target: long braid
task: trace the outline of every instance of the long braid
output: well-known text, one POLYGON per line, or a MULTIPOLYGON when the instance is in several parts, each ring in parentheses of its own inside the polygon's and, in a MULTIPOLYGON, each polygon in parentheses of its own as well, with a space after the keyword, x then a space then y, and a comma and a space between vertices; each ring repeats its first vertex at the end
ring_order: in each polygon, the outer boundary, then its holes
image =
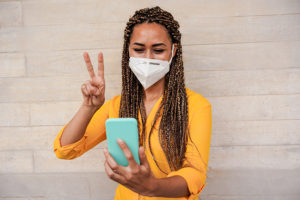
MULTIPOLYGON (((137 119, 138 121, 139 111, 141 112, 142 125, 140 141, 140 145, 145 145, 147 140, 152 156, 154 156, 152 150, 150 140, 154 125, 159 117, 161 117, 159 129, 159 140, 167 159, 169 165, 172 171, 181 168, 185 157, 186 147, 189 136, 188 127, 188 106, 187 97, 184 80, 184 72, 182 56, 181 36, 178 23, 169 12, 162 10, 159 6, 151 8, 146 8, 136 11, 134 15, 130 18, 124 31, 124 40, 122 60, 122 86, 121 101, 119 113, 119 117, 132 117, 137 119), (162 25, 168 30, 172 43, 176 43, 178 48, 171 64, 170 70, 165 77, 165 85, 162 102, 155 116, 149 135, 148 140, 146 137, 145 128, 146 124, 146 114, 143 101, 144 91, 142 86, 129 67, 129 50, 128 50, 130 39, 134 26, 145 22, 152 23, 157 23, 162 25)), ((162 171, 155 158, 154 159, 160 170, 162 171)))

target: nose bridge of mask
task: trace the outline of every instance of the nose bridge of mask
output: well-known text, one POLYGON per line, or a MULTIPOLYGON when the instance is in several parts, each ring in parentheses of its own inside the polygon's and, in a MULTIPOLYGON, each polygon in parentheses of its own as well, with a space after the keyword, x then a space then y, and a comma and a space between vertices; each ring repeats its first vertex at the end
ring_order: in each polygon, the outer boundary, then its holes
POLYGON ((149 67, 147 69, 145 69, 147 74, 152 73, 154 72, 152 71, 156 71, 159 72, 159 70, 155 70, 155 68, 158 69, 157 67, 159 67, 161 70, 166 67, 163 66, 169 65, 168 66, 168 70, 169 72, 169 67, 172 61, 174 48, 174 44, 172 44, 172 48, 171 59, 168 61, 164 61, 160 60, 150 59, 144 58, 144 59, 149 67), (151 66, 156 67, 154 68, 150 67, 151 66))

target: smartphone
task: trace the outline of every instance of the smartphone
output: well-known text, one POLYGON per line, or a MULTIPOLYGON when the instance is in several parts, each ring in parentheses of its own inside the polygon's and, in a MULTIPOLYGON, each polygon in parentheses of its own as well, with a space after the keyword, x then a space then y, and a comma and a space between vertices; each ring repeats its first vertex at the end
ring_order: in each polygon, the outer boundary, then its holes
POLYGON ((140 163, 138 150, 139 148, 139 141, 138 124, 136 119, 134 118, 111 118, 106 120, 105 124, 106 128, 106 132, 107 140, 108 150, 111 155, 118 164, 123 166, 127 166, 129 165, 128 161, 119 145, 118 144, 116 140, 121 139, 126 143, 130 150, 135 160, 139 165, 140 163))

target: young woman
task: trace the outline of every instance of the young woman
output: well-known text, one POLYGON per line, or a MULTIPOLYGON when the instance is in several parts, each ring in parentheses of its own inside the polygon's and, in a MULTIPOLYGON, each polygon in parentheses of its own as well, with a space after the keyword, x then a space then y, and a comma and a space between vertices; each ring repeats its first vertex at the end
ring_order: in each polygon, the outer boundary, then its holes
POLYGON ((106 139, 105 122, 107 118, 129 117, 136 118, 139 124, 140 148, 139 147, 140 165, 136 163, 130 151, 124 142, 120 140, 118 143, 130 164, 126 167, 117 164, 105 148, 104 153, 106 160, 104 164, 107 175, 113 180, 119 183, 116 192, 115 199, 119 200, 146 199, 197 199, 205 185, 210 145, 212 120, 211 119, 211 105, 207 99, 185 87, 182 54, 181 35, 178 22, 174 20, 172 15, 158 7, 138 10, 129 20, 124 32, 124 40, 122 60, 122 93, 105 102, 105 87, 103 57, 101 51, 98 56, 98 74, 95 74, 88 54, 84 52, 84 57, 91 79, 85 82, 81 88, 84 100, 78 111, 69 123, 65 125, 57 136, 54 143, 54 151, 57 157, 63 159, 73 159, 78 157, 106 139))

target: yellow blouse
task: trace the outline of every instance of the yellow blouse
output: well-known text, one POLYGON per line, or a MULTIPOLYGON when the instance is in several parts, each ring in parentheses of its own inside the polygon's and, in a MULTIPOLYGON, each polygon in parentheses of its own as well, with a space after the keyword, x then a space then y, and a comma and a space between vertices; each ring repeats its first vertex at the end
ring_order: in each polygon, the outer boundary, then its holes
MULTIPOLYGON (((168 162, 160 145, 158 137, 158 129, 160 121, 160 118, 158 119, 150 139, 154 157, 162 170, 168 174, 163 173, 157 166, 148 148, 145 148, 145 152, 152 172, 158 178, 168 177, 178 175, 184 178, 188 186, 191 195, 187 197, 175 198, 151 197, 143 196, 134 192, 124 186, 119 184, 116 190, 115 200, 136 200, 141 199, 150 200, 188 200, 198 199, 200 193, 206 185, 206 175, 208 162, 211 137, 212 120, 211 115, 211 105, 208 100, 201 95, 194 92, 187 88, 186 89, 188 101, 189 119, 188 124, 191 138, 188 142, 186 152, 186 159, 184 160, 183 167, 176 171, 171 171, 168 165, 168 162)), ((105 124, 106 119, 111 118, 118 118, 121 96, 118 95, 105 103, 94 115, 88 125, 84 136, 77 142, 62 147, 60 143, 60 139, 63 131, 66 125, 61 129, 54 142, 54 151, 57 157, 61 159, 73 159, 80 156, 98 144, 106 139, 105 124)), ((149 134, 152 122, 162 100, 162 95, 152 109, 146 120, 146 133, 149 134)), ((141 123, 141 116, 138 117, 141 123)))

